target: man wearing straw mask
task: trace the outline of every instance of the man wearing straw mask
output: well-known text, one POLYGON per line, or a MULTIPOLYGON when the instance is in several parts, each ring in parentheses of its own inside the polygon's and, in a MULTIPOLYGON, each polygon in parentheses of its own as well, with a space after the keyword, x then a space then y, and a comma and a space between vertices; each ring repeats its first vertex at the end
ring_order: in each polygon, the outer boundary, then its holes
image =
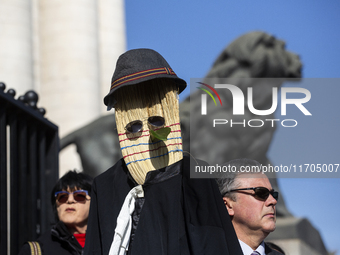
POLYGON ((214 179, 190 179, 190 163, 195 164, 198 160, 190 162, 190 158, 183 155, 179 111, 178 94, 186 88, 186 82, 178 77, 163 57, 152 49, 134 49, 119 56, 113 76, 109 94, 103 100, 108 109, 115 108, 116 125, 123 158, 113 166, 94 180, 85 250, 86 255, 93 254, 128 255, 143 254, 159 255, 164 254, 209 254, 242 255, 233 227, 214 179))

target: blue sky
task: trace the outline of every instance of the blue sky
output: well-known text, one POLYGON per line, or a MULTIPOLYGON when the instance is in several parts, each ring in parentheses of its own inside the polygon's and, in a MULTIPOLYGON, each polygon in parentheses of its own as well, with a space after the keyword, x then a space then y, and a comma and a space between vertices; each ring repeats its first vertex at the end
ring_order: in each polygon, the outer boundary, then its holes
MULTIPOLYGON (((257 30, 263 31, 285 41, 287 49, 299 55, 303 63, 303 77, 314 78, 339 78, 340 62, 340 2, 335 0, 320 1, 294 0, 279 1, 265 0, 260 1, 248 0, 237 1, 219 0, 187 0, 161 1, 157 0, 141 1, 125 0, 126 15, 127 49, 151 48, 161 53, 178 75, 189 83, 191 78, 201 78, 205 76, 217 56, 229 43, 244 33, 257 30)), ((308 105, 309 109, 313 115, 310 119, 306 118, 299 118, 299 128, 292 130, 278 128, 268 154, 274 164, 309 164, 313 163, 330 164, 340 163, 338 144, 340 140, 339 130, 340 123, 338 95, 340 94, 340 86, 332 86, 321 82, 308 88, 312 94, 312 98, 308 105)), ((340 222, 338 214, 340 210, 340 178, 279 178, 279 184, 289 210, 297 217, 307 217, 319 231, 329 251, 337 250, 340 254, 340 222)), ((186 89, 181 95, 181 100, 187 96, 190 90, 186 89)))

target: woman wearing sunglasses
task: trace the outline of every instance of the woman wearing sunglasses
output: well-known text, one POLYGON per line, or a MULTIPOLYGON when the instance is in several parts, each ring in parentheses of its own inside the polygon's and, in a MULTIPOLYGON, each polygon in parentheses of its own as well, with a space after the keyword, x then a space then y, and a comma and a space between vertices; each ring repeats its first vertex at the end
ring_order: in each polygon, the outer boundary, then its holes
POLYGON ((35 247, 36 243, 25 243, 18 255, 27 255, 31 254, 31 247, 36 249, 40 248, 43 255, 70 255, 81 255, 85 244, 85 238, 86 234, 90 203, 91 198, 90 195, 91 193, 92 177, 82 173, 78 173, 75 171, 69 171, 61 178, 58 181, 54 187, 51 194, 51 201, 54 213, 56 224, 52 226, 51 230, 46 232, 37 240, 40 247, 35 247))

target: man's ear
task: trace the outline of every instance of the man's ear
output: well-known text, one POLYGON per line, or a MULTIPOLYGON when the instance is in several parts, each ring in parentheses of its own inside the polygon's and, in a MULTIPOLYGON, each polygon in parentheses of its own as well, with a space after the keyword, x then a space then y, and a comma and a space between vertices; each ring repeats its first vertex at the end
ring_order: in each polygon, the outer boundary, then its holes
POLYGON ((234 214, 233 205, 234 201, 227 197, 223 197, 223 201, 227 209, 230 216, 234 216, 234 214))

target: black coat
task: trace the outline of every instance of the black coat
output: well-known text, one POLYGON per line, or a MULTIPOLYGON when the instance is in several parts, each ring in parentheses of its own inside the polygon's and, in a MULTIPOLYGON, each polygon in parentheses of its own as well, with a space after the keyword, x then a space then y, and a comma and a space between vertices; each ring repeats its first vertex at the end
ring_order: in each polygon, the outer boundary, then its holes
MULTIPOLYGON (((74 236, 69 232, 67 228, 63 222, 59 222, 51 228, 51 230, 45 233, 40 237, 36 240, 39 242, 43 255, 80 255, 83 253, 83 249, 74 236)), ((26 242, 21 249, 18 255, 31 255, 30 247, 26 242)))
MULTIPOLYGON (((137 228, 134 234, 134 238, 129 248, 129 255, 167 255, 190 254, 202 255, 207 254, 242 255, 242 251, 216 183, 214 179, 190 179, 189 164, 189 158, 185 156, 183 160, 163 169, 148 172, 144 186, 144 204, 141 211, 137 228)), ((84 255, 108 255, 112 242, 117 218, 127 193, 136 185, 129 173, 123 158, 112 167, 94 180, 92 188, 90 211, 84 255)))
POLYGON ((266 255, 283 255, 283 254, 277 251, 272 249, 265 243, 265 251, 266 255))

